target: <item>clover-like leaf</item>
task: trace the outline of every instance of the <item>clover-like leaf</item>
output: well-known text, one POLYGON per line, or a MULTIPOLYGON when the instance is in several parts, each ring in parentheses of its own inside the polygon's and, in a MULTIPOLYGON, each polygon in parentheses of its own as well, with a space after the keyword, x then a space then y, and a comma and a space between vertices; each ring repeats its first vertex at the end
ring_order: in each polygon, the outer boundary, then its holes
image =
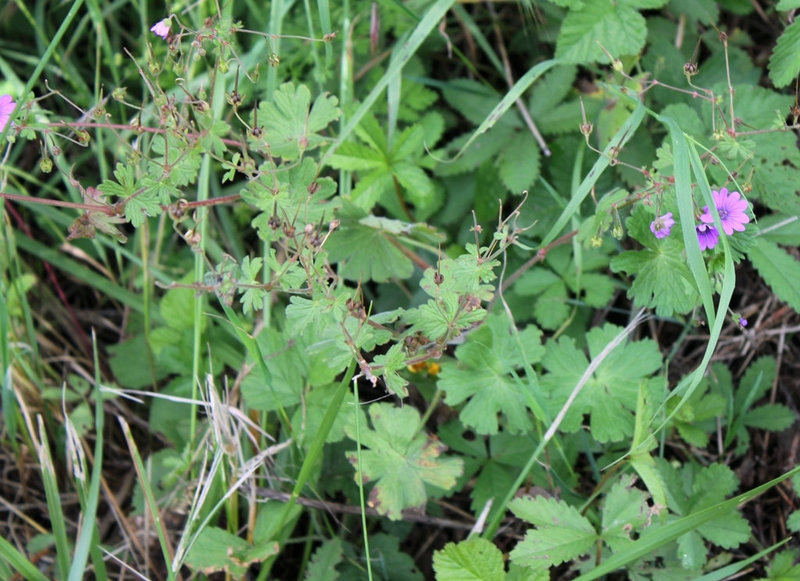
MULTIPOLYGON (((419 413, 410 406, 399 408, 389 404, 378 403, 368 408, 373 429, 360 428, 361 444, 370 449, 361 451, 361 476, 365 482, 377 481, 369 496, 369 505, 393 520, 401 519, 403 509, 422 506, 427 500, 425 483, 447 490, 454 486, 457 478, 463 471, 463 461, 459 458, 441 457, 446 448, 441 442, 419 431, 421 420, 419 413)), ((351 423, 344 429, 349 438, 356 440, 355 426, 351 423)), ((354 451, 347 453, 347 459, 358 468, 358 454, 354 451)))

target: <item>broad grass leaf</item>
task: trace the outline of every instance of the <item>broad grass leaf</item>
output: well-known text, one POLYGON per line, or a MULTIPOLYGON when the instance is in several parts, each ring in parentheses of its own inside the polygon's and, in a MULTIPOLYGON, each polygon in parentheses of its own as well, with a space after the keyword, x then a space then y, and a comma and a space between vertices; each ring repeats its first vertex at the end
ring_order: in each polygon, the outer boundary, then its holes
POLYGON ((785 251, 772 242, 759 237, 754 247, 749 250, 748 257, 753 265, 774 293, 796 311, 800 313, 800 287, 798 283, 800 279, 800 263, 785 251))
POLYGON ((434 553, 433 566, 437 581, 505 581, 505 575, 503 554, 494 544, 487 540, 479 537, 473 537, 458 543, 449 543, 442 549, 434 553))
POLYGON ((797 76, 800 71, 800 22, 792 22, 779 38, 768 63, 769 75, 775 87, 780 88, 789 85, 797 76))
POLYGON ((626 3, 609 0, 594 0, 587 3, 580 9, 571 10, 563 21, 556 45, 556 58, 567 63, 583 64, 596 62, 608 64, 611 60, 600 47, 604 47, 613 58, 638 54, 644 46, 647 32, 645 19, 638 11, 626 3))

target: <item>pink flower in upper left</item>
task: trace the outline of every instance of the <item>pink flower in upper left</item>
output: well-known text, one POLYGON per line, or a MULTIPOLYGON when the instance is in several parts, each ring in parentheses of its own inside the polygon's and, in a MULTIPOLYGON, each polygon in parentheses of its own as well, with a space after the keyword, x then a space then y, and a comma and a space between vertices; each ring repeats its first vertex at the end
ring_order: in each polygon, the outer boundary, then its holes
POLYGON ((153 33, 162 38, 166 39, 170 32, 171 24, 171 18, 165 18, 153 25, 150 29, 153 33))
POLYGON ((10 95, 2 95, 0 98, 0 131, 4 130, 17 104, 15 103, 10 95))

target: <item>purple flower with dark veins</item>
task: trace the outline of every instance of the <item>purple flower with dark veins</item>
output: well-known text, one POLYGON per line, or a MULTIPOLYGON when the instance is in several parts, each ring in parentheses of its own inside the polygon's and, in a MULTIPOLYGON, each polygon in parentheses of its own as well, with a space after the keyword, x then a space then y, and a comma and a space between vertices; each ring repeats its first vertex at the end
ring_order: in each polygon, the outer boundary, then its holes
POLYGON ((715 227, 706 223, 702 223, 696 226, 696 231, 701 251, 708 249, 712 249, 717 245, 719 238, 719 233, 715 227))
POLYGON ((655 235, 656 238, 661 239, 669 236, 672 227, 675 223, 675 221, 672 217, 672 213, 670 212, 654 219, 650 225, 651 232, 655 235))

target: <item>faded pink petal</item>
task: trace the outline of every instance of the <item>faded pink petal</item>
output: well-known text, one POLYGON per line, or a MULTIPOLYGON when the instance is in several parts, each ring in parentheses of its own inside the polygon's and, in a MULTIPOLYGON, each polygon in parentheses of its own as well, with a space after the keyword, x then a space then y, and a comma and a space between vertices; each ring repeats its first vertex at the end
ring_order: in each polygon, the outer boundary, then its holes
POLYGON ((166 39, 170 31, 171 23, 171 18, 165 18, 153 25, 150 29, 153 33, 162 38, 166 39))
POLYGON ((2 95, 0 98, 0 131, 4 130, 17 104, 15 103, 10 95, 2 95))

